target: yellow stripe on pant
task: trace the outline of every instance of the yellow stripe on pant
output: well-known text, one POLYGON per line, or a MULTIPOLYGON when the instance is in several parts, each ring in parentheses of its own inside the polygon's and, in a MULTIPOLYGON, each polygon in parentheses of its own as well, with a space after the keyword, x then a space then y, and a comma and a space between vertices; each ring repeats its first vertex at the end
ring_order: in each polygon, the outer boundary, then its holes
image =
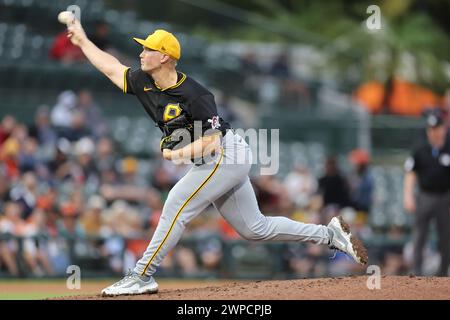
POLYGON ((181 213, 182 211, 186 206, 192 199, 204 186, 211 178, 214 175, 218 168, 223 157, 224 151, 222 147, 221 149, 221 153, 220 158, 212 171, 208 176, 200 185, 185 201, 177 212, 174 218, 166 235, 156 250, 151 257, 149 261, 146 265, 141 275, 145 275, 146 271, 147 271, 148 267, 167 239, 174 226, 177 219, 181 213))

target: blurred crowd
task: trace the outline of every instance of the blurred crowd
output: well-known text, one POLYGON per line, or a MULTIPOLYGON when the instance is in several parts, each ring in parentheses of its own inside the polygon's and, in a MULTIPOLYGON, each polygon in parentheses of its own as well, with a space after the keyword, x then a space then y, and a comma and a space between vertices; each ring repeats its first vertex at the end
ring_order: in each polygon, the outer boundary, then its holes
MULTIPOLYGON (((313 77, 308 77, 308 68, 293 47, 280 47, 275 50, 248 47, 247 49, 235 54, 238 59, 239 71, 243 77, 242 87, 249 96, 248 98, 260 105, 276 106, 277 109, 310 111, 320 108, 324 108, 323 103, 338 104, 342 108, 349 108, 349 102, 342 104, 336 101, 346 89, 325 85, 313 77), (326 96, 332 93, 334 100, 326 96)), ((371 114, 388 114, 419 117, 431 107, 438 107, 450 113, 450 88, 441 93, 437 93, 430 89, 405 80, 399 77, 392 77, 384 82, 370 81, 358 84, 348 96, 356 108, 361 108, 371 114)))
POLYGON ((32 124, 19 123, 12 115, 3 117, 0 124, 0 269, 14 275, 32 274, 39 275, 61 274, 74 258, 97 258, 97 264, 105 263, 115 272, 121 273, 124 267, 124 255, 132 265, 142 246, 122 240, 128 238, 148 240, 159 218, 165 197, 170 189, 183 174, 186 168, 173 166, 161 159, 153 159, 154 168, 151 173, 141 171, 141 160, 130 156, 120 156, 115 150, 115 144, 109 136, 109 129, 99 107, 93 100, 89 91, 82 90, 77 94, 67 90, 60 94, 56 103, 52 108, 41 106, 37 110, 32 124), (86 241, 77 241, 79 237, 85 237, 86 241), (24 241, 19 241, 13 237, 22 237, 24 241))
MULTIPOLYGON (((69 38, 67 36, 67 31, 65 27, 63 30, 56 35, 49 50, 48 55, 51 60, 58 61, 64 64, 85 63, 89 63, 82 51, 78 46, 73 45, 69 38)), ((132 59, 114 46, 111 41, 111 29, 109 24, 105 20, 97 19, 88 29, 88 37, 98 48, 113 55, 124 63, 128 65, 131 63, 132 59)))
POLYGON ((317 86, 313 83, 299 78, 295 71, 295 64, 291 57, 289 48, 283 48, 278 52, 266 57, 257 54, 257 50, 249 50, 238 55, 240 69, 244 77, 243 86, 250 95, 249 99, 257 102, 257 104, 269 105, 276 104, 278 108, 290 109, 303 108, 301 109, 314 108, 316 105, 316 94, 317 86))
MULTIPOLYGON (((19 123, 11 114, 2 118, 0 124, 0 273, 15 276, 48 276, 64 274, 68 265, 77 264, 89 269, 120 274, 133 266, 145 249, 157 225, 167 193, 189 168, 189 165, 176 166, 168 161, 164 161, 157 151, 152 158, 140 159, 119 152, 110 134, 112 129, 88 90, 77 92, 65 91, 60 94, 54 106, 37 108, 32 124, 19 123)), ((331 217, 341 213, 351 222, 354 232, 364 239, 370 239, 372 232, 368 219, 373 200, 374 184, 370 169, 370 156, 366 151, 357 149, 351 152, 346 159, 352 170, 343 174, 336 157, 330 156, 326 161, 322 175, 315 177, 305 163, 295 163, 291 171, 283 178, 275 176, 253 176, 252 180, 261 210, 266 215, 283 215, 302 222, 327 224, 331 217)), ((195 275, 202 271, 226 274, 228 268, 223 268, 225 259, 238 251, 227 252, 226 246, 239 238, 236 232, 210 207, 187 227, 183 240, 163 262, 159 270, 161 274, 195 275)), ((285 274, 308 277, 329 274, 335 275, 364 271, 338 252, 331 260, 332 253, 325 247, 290 243, 278 246, 276 254, 280 261, 280 270, 285 274)), ((377 257, 393 275, 407 272, 402 243, 385 251, 381 250, 377 257)), ((391 229, 387 236, 395 240, 404 235, 404 230, 391 229)))

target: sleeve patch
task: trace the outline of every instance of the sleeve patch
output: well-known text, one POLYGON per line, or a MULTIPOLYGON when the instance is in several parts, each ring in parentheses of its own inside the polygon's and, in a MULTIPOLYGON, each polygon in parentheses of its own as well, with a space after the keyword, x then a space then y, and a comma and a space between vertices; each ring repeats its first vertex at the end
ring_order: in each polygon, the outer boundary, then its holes
POLYGON ((216 129, 220 128, 221 124, 220 126, 219 116, 213 116, 212 118, 207 120, 210 124, 211 122, 211 127, 212 129, 216 129))
POLYGON ((412 171, 413 171, 414 166, 415 162, 413 158, 412 157, 408 157, 405 162, 404 167, 405 170, 409 172, 412 171))

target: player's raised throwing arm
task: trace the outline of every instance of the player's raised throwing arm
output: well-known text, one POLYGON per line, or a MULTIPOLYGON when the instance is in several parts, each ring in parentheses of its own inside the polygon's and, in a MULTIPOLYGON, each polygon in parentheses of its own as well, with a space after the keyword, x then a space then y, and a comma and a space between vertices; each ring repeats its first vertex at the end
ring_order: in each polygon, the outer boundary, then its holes
POLYGON ((124 86, 124 73, 127 67, 123 65, 113 56, 101 50, 93 43, 89 40, 84 31, 79 20, 76 19, 68 25, 68 37, 74 45, 79 46, 90 62, 101 72, 105 75, 118 87, 123 90, 124 86))

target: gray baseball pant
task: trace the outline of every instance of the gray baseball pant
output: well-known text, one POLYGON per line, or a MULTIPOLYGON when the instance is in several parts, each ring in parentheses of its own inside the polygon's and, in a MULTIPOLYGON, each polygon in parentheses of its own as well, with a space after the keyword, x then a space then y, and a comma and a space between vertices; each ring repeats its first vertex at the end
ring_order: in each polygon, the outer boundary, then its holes
POLYGON ((318 244, 328 244, 329 240, 328 228, 324 225, 308 224, 297 222, 284 217, 270 217, 262 215, 259 209, 256 197, 248 176, 252 161, 251 149, 242 137, 230 131, 223 137, 221 152, 216 155, 212 163, 192 167, 184 177, 172 188, 164 205, 160 220, 153 236, 143 256, 137 263, 134 271, 141 275, 153 275, 163 259, 178 242, 187 224, 212 203, 227 222, 245 239, 260 241, 293 241, 312 242, 318 244))
POLYGON ((414 273, 417 275, 423 275, 422 264, 423 266, 423 251, 427 238, 431 221, 435 219, 438 238, 438 248, 441 258, 439 269, 436 275, 443 276, 447 276, 450 262, 450 191, 435 194, 422 191, 420 191, 417 200, 417 210, 414 225, 414 234, 413 238, 414 244, 414 258, 413 263, 414 273))

